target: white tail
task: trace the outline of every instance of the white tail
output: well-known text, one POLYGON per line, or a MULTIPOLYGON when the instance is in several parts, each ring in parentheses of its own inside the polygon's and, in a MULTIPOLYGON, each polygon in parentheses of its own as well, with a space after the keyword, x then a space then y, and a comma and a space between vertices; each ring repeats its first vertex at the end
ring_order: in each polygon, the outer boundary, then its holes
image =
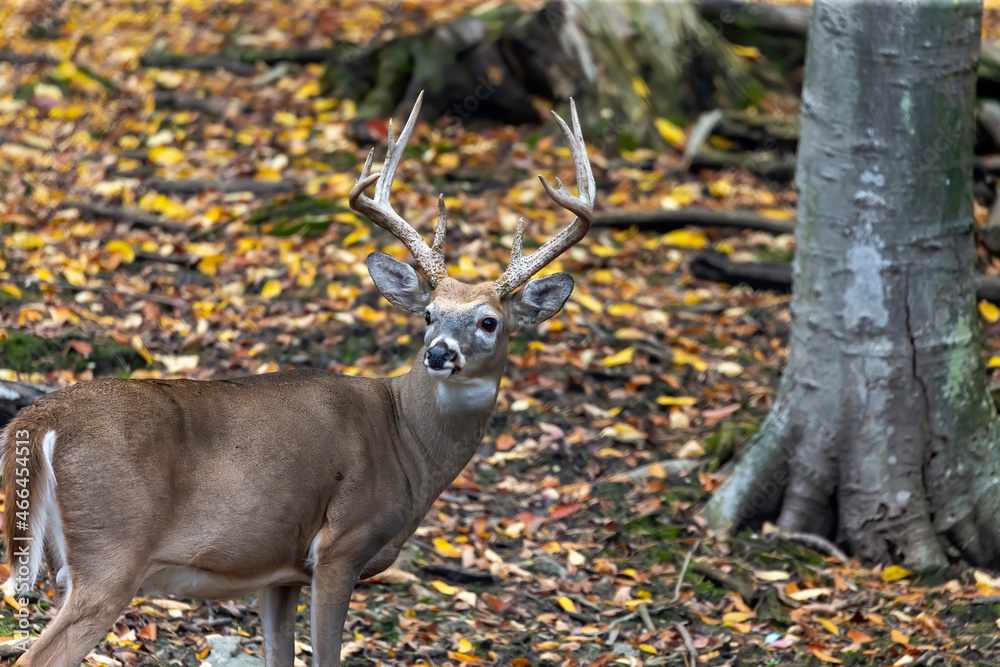
POLYGON ((590 226, 595 186, 573 106, 571 130, 558 116, 576 165, 580 197, 546 186, 549 194, 578 217, 569 228, 526 259, 521 252, 522 229, 517 236, 510 269, 495 283, 465 284, 448 277, 444 262, 445 209, 440 199, 436 239, 430 247, 388 204, 393 177, 420 108, 419 98, 398 142, 391 140, 383 174, 370 174, 371 154, 350 197, 351 206, 397 236, 412 252, 425 275, 381 252, 370 255, 366 263, 378 289, 392 304, 426 319, 424 344, 410 373, 390 379, 366 379, 313 370, 288 371, 226 381, 152 380, 98 380, 74 385, 41 398, 6 427, 0 447, 7 503, 3 533, 11 556, 22 541, 34 548, 27 576, 32 582, 43 547, 67 595, 60 614, 18 663, 19 667, 76 667, 103 635, 135 594, 156 592, 203 598, 233 598, 259 591, 267 667, 293 667, 295 613, 301 585, 312 586, 312 636, 315 667, 339 666, 342 628, 355 582, 389 567, 436 497, 466 465, 477 448, 493 409, 506 360, 508 336, 520 326, 545 320, 559 311, 574 288, 566 273, 530 280, 532 275, 579 240, 590 226), (26 488, 30 517, 22 524, 12 506, 19 488, 26 488), (374 200, 363 194, 377 180, 374 200))

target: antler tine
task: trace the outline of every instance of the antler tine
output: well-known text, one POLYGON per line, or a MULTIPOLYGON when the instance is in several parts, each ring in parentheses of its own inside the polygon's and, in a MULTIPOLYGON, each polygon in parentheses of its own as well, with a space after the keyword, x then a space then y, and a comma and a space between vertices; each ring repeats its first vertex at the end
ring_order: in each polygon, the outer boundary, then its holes
POLYGON ((444 207, 443 196, 439 198, 439 217, 435 232, 433 246, 429 247, 413 227, 394 211, 389 200, 395 174, 417 119, 422 102, 423 91, 418 96, 410 115, 398 139, 394 138, 392 121, 389 122, 387 154, 381 172, 377 174, 370 173, 374 152, 374 148, 369 154, 362 171, 349 196, 349 202, 352 209, 364 215, 376 224, 396 236, 408 250, 423 270, 432 286, 436 286, 448 275, 444 257, 444 249, 447 214, 444 207), (374 199, 368 197, 363 191, 375 182, 375 194, 374 199))
POLYGON ((502 297, 512 292, 552 261, 583 238, 591 226, 596 187, 575 104, 571 97, 570 101, 572 130, 558 114, 552 112, 566 139, 574 164, 579 195, 575 196, 566 190, 561 180, 556 178, 558 188, 554 189, 540 174, 539 178, 548 195, 558 204, 576 215, 575 219, 557 235, 527 257, 523 256, 523 219, 519 221, 512 247, 510 265, 495 283, 494 288, 497 294, 502 297))

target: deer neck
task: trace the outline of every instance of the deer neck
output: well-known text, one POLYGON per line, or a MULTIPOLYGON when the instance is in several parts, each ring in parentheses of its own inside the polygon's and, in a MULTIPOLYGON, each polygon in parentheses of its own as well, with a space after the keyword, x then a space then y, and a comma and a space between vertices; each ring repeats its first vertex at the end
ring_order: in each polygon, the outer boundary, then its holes
POLYGON ((397 425, 405 452, 401 452, 402 464, 408 467, 407 473, 415 492, 419 495, 418 504, 428 506, 458 475, 471 458, 480 444, 495 405, 498 390, 506 360, 506 354, 497 360, 495 371, 485 375, 444 380, 432 377, 424 365, 424 350, 420 351, 411 372, 388 380, 396 406, 397 425))

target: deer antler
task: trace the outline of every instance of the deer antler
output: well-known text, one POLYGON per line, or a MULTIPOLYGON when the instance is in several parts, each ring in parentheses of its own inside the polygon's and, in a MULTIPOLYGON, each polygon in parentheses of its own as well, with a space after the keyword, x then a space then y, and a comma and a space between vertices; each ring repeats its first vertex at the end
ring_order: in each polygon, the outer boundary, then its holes
POLYGON ((519 219, 517 229, 512 243, 510 264, 506 271, 495 281, 494 288, 498 296, 502 297, 514 291, 540 270, 582 239, 589 229, 592 221, 595 192, 595 184, 574 101, 570 99, 572 131, 558 114, 552 112, 565 137, 574 162, 579 196, 575 196, 565 189, 561 180, 557 178, 558 189, 554 189, 540 174, 539 178, 550 197, 558 204, 576 215, 572 223, 526 258, 523 254, 524 218, 519 219))
POLYGON ((374 148, 369 153, 362 172, 349 195, 349 203, 352 209, 364 215, 376 224, 396 236, 409 251, 425 274, 433 288, 447 276, 444 254, 447 214, 442 194, 438 201, 439 215, 432 246, 428 246, 415 229, 394 211, 389 200, 395 173, 419 113, 423 96, 421 92, 397 141, 393 140, 393 124, 389 121, 387 154, 381 173, 371 174, 374 148), (374 199, 367 197, 363 191, 376 183, 374 199))

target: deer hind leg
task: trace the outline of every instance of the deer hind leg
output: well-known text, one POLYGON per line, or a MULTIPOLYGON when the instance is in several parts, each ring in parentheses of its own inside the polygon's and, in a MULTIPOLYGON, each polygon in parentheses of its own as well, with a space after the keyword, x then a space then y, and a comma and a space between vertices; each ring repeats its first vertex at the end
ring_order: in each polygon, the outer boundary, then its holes
POLYGON ((106 634, 121 612, 129 603, 138 585, 134 588, 122 586, 115 587, 87 586, 76 582, 55 619, 26 653, 16 662, 15 667, 78 667, 95 646, 106 634))
POLYGON ((294 636, 300 589, 298 585, 292 586, 267 586, 259 592, 260 614, 264 638, 266 667, 294 667, 294 636))

